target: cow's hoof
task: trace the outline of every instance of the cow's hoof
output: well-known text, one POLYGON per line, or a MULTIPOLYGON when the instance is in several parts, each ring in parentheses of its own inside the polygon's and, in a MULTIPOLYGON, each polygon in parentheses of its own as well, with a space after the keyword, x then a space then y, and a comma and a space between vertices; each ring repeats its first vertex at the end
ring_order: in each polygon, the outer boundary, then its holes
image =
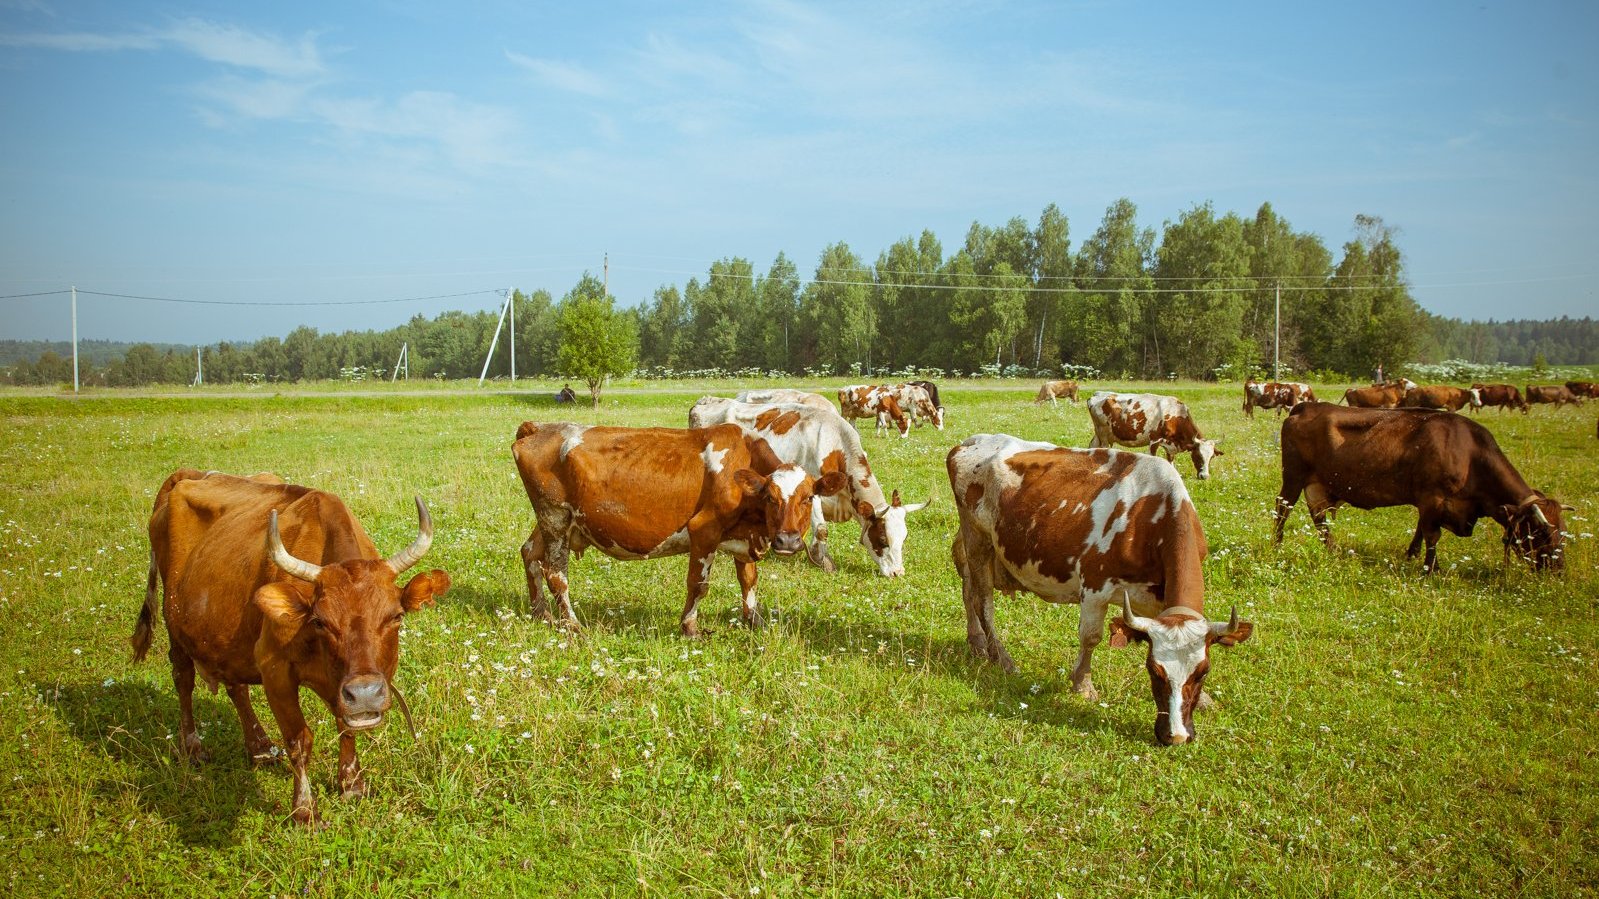
POLYGON ((1090 702, 1097 702, 1100 696, 1097 690, 1090 681, 1086 681, 1082 684, 1074 687, 1074 692, 1083 699, 1090 702))
POLYGON ((180 752, 180 758, 186 763, 196 765, 204 764, 211 761, 211 755, 197 741, 192 744, 185 744, 180 752))
POLYGON ((758 613, 751 613, 744 618, 744 622, 747 627, 752 630, 760 630, 766 628, 766 623, 763 617, 758 613))
POLYGON ((258 767, 275 765, 280 763, 286 758, 286 754, 275 744, 268 742, 262 746, 247 748, 247 756, 252 765, 258 767))
POLYGON ((686 623, 682 625, 682 636, 686 639, 701 639, 702 633, 696 624, 692 623, 686 623))
POLYGON ((323 830, 325 826, 313 807, 302 806, 295 808, 291 816, 294 823, 316 830, 323 830))
POLYGON ((1202 691, 1195 705, 1196 710, 1208 710, 1214 708, 1216 704, 1215 700, 1207 693, 1202 691))
POLYGON ((348 801, 358 801, 366 798, 369 793, 369 789, 363 779, 359 779, 353 784, 341 787, 341 798, 348 801))

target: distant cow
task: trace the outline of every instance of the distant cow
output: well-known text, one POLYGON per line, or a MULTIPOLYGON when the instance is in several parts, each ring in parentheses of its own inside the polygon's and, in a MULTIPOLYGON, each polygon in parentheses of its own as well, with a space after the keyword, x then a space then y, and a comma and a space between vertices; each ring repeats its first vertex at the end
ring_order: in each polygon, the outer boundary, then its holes
POLYGON ((169 641, 169 656, 180 707, 178 749, 187 759, 206 760, 193 716, 192 697, 196 673, 209 687, 224 686, 238 713, 247 754, 255 761, 271 761, 278 754, 252 709, 249 684, 261 684, 276 719, 293 772, 292 815, 297 822, 310 823, 317 817, 308 775, 313 739, 300 707, 300 688, 309 688, 326 703, 340 732, 338 785, 345 799, 364 795, 367 789, 355 748, 355 734, 381 726, 391 703, 402 617, 430 604, 449 589, 451 579, 440 569, 418 575, 401 587, 396 578, 419 561, 432 541, 432 524, 426 507, 418 497, 419 534, 408 548, 384 560, 346 505, 332 494, 286 483, 270 474, 246 478, 182 469, 170 476, 158 491, 148 525, 151 553, 146 596, 132 640, 135 661, 144 658, 151 642, 159 581, 169 641))
POLYGON ((839 389, 837 394, 842 417, 852 421, 862 418, 873 418, 876 423, 876 432, 879 437, 885 435, 890 419, 898 429, 902 438, 908 437, 910 421, 900 405, 894 391, 887 387, 879 385, 851 385, 839 389))
POLYGON ((1279 417, 1283 409, 1290 409, 1300 402, 1316 400, 1312 388, 1307 384, 1300 382, 1257 382, 1250 378, 1244 383, 1244 402, 1243 409, 1248 417, 1253 417, 1254 408, 1277 409, 1279 417))
POLYGON ((938 429, 942 431, 945 421, 945 408, 941 401, 937 385, 931 381, 923 380, 914 380, 906 383, 922 388, 926 391, 936 412, 935 424, 938 429))
POLYGON ((1588 381, 1566 381, 1565 386, 1576 398, 1599 398, 1599 383, 1588 381))
POLYGON ((943 430, 942 410, 937 406, 925 387, 907 382, 888 387, 892 392, 901 410, 908 414, 915 426, 920 427, 924 421, 933 423, 937 430, 943 430))
POLYGON ((736 395, 737 402, 760 404, 799 404, 836 414, 836 408, 831 401, 821 395, 795 389, 776 388, 744 390, 736 395))
POLYGON ((1343 503, 1364 509, 1412 504, 1418 509, 1418 524, 1406 555, 1413 558, 1425 543, 1424 571, 1431 572, 1436 566, 1436 545, 1442 528, 1461 536, 1470 536, 1479 517, 1491 517, 1504 527, 1507 559, 1512 549, 1538 569, 1562 567, 1562 505, 1529 487, 1499 448, 1491 432, 1472 420, 1445 411, 1349 409, 1322 402, 1297 406, 1282 427, 1282 485, 1275 510, 1274 539, 1280 544, 1287 515, 1303 493, 1310 516, 1330 549, 1332 542, 1327 516, 1343 503))
POLYGON ((1102 637, 1107 609, 1119 599, 1123 616, 1110 622, 1113 648, 1138 640, 1148 643, 1146 663, 1156 707, 1155 736, 1163 744, 1181 744, 1194 737, 1193 710, 1210 703, 1203 691, 1211 644, 1233 645, 1249 638, 1253 624, 1238 619, 1236 608, 1227 624, 1205 618, 1202 561, 1207 551, 1204 532, 1184 484, 1172 466, 1140 454, 1104 449, 1068 449, 1003 435, 982 434, 969 438, 948 453, 946 464, 961 523, 950 551, 962 581, 970 650, 978 657, 1014 672, 1015 665, 999 640, 994 622, 993 592, 1027 590, 1050 602, 1080 604, 1079 653, 1071 674, 1074 690, 1090 700, 1098 699, 1090 671, 1091 655, 1102 637))
POLYGON ((1580 402, 1577 396, 1564 385, 1553 385, 1547 386, 1529 385, 1526 389, 1526 399, 1529 404, 1552 404, 1557 405, 1576 404, 1580 402))
POLYGON ((837 470, 847 475, 847 488, 832 496, 817 498, 812 504, 811 526, 814 540, 806 553, 811 562, 831 572, 836 568, 827 550, 828 523, 854 520, 861 526, 861 542, 870 551, 882 576, 892 577, 904 575, 904 545, 908 532, 906 516, 925 507, 927 503, 903 505, 896 490, 891 501, 887 499, 868 462, 859 434, 828 405, 825 410, 794 404, 761 405, 705 396, 694 404, 689 415, 689 425, 697 429, 732 421, 762 436, 781 460, 798 465, 815 478, 837 470))
POLYGON ((1224 454, 1213 440, 1203 438, 1186 405, 1175 397, 1155 394, 1135 394, 1100 391, 1092 395, 1087 405, 1094 429, 1091 447, 1109 447, 1115 445, 1134 447, 1148 446, 1150 454, 1161 448, 1171 460, 1173 451, 1189 453, 1199 478, 1208 479, 1211 459, 1224 454))
POLYGON ((1041 386, 1035 399, 1035 404, 1049 402, 1053 405, 1058 405, 1058 398, 1064 397, 1074 404, 1078 401, 1079 384, 1074 380, 1046 380, 1041 386))
POLYGON ((1347 406, 1359 408, 1395 408, 1403 401, 1407 388, 1397 383, 1389 383, 1362 388, 1351 388, 1345 391, 1344 401, 1347 406))
POLYGON ((1514 385, 1506 384, 1488 384, 1474 383, 1471 388, 1479 394, 1482 407, 1517 408, 1526 413, 1529 407, 1519 388, 1514 385))
POLYGON ((562 624, 578 626, 569 597, 568 558, 591 547, 619 560, 649 559, 686 553, 690 555, 681 628, 685 636, 698 636, 697 607, 706 592, 712 562, 717 551, 733 556, 743 597, 742 618, 753 629, 764 624, 756 608, 757 563, 769 549, 786 556, 802 549, 813 495, 830 496, 845 487, 846 476, 838 471, 816 480, 797 465, 783 463, 763 439, 731 423, 705 429, 593 427, 578 424, 524 422, 518 430, 512 454, 538 521, 521 549, 533 614, 552 619, 542 593, 541 576, 555 598, 562 624))
POLYGON ((1481 407, 1482 403, 1480 390, 1474 388, 1469 390, 1446 385, 1431 385, 1413 388, 1405 392, 1401 405, 1408 408, 1439 409, 1455 412, 1469 405, 1473 410, 1481 407))

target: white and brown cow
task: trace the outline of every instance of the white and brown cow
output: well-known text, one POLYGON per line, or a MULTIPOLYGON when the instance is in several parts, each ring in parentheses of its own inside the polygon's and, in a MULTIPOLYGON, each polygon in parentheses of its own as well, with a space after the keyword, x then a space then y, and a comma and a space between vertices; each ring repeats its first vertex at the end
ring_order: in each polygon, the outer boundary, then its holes
POLYGON ((1148 643, 1147 666, 1156 707, 1155 734, 1161 744, 1180 744, 1194 737, 1193 710, 1209 703, 1201 688, 1210 668, 1209 649, 1213 642, 1231 646, 1250 637, 1252 623, 1238 620, 1236 609, 1227 623, 1210 622, 1205 616, 1202 562, 1207 550, 1204 533, 1183 481, 1171 465, 1142 455, 1109 449, 1067 449, 1000 434, 971 436, 948 454, 946 465, 961 522, 951 551, 962 580, 970 649, 977 657, 1016 670, 1000 641, 993 621, 993 592, 1026 590, 1050 602, 1080 604, 1079 655, 1070 677, 1077 693, 1097 700, 1090 669, 1091 655, 1102 637, 1107 609, 1117 602, 1124 616, 1111 622, 1113 648, 1139 640, 1148 643))
POLYGON ((892 420, 903 438, 908 437, 910 422, 892 389, 881 385, 851 385, 839 389, 837 394, 842 417, 851 421, 862 418, 874 418, 876 422, 876 434, 881 437, 887 432, 888 421, 892 420))
POLYGON ((938 405, 929 391, 919 383, 907 382, 890 387, 901 410, 909 413, 915 426, 920 427, 924 421, 933 423, 937 430, 943 431, 943 409, 938 405))
POLYGON ((887 499, 869 464, 858 433, 828 405, 825 410, 794 404, 754 404, 706 396, 697 401, 688 414, 690 427, 703 428, 732 421, 763 437, 782 461, 798 465, 816 478, 838 470, 849 478, 846 490, 813 500, 811 524, 814 539, 806 554, 811 561, 829 572, 837 568, 827 550, 828 522, 857 521, 862 531, 861 542, 872 555, 882 576, 895 577, 904 575, 904 545, 908 532, 906 516, 927 506, 927 502, 903 505, 897 490, 887 499))
POLYGON ((1284 409, 1290 410, 1300 402, 1315 401, 1313 390, 1309 385, 1302 382, 1258 382, 1251 378, 1245 381, 1244 390, 1245 395, 1243 409, 1248 417, 1252 418, 1255 408, 1276 409, 1279 417, 1284 409))
POLYGON ((808 406, 836 414, 836 409, 832 402, 822 395, 791 388, 747 389, 735 395, 738 402, 768 405, 775 404, 795 404, 808 406))
POLYGON ((1189 453, 1199 478, 1208 479, 1211 459, 1224 454, 1215 441, 1203 438, 1185 403, 1172 396, 1153 394, 1134 394, 1099 391, 1088 400, 1088 410, 1094 427, 1093 449, 1117 445, 1135 447, 1149 446, 1150 455, 1160 448, 1171 460, 1173 451, 1189 453))
POLYGON ((712 562, 718 550, 734 557, 743 598, 742 618, 753 629, 764 624, 756 606, 757 563, 769 548, 784 556, 801 550, 813 495, 832 495, 845 487, 846 476, 835 472, 817 480, 795 465, 783 463, 763 439, 731 423, 705 429, 601 427, 577 424, 523 422, 513 445, 513 456, 538 521, 522 548, 532 613, 551 620, 540 583, 541 577, 554 595, 563 624, 578 626, 569 597, 568 556, 591 547, 620 560, 650 559, 687 553, 691 556, 681 626, 685 636, 698 636, 697 606, 707 591, 712 562))

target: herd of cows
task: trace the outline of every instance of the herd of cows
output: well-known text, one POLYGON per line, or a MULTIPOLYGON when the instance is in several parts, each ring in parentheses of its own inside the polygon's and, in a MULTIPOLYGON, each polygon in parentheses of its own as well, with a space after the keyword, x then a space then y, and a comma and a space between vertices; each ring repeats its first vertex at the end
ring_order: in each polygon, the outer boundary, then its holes
MULTIPOLYGON (((338 788, 346 798, 366 793, 355 735, 381 725, 394 700, 401 621, 450 589, 449 574, 435 569, 399 582, 432 545, 433 527, 426 505, 417 498, 418 536, 409 547, 385 559, 341 498, 266 474, 244 477, 183 468, 169 476, 157 493, 148 525, 151 552, 146 594, 132 640, 136 660, 151 645, 159 597, 181 716, 179 750, 188 759, 205 759, 191 708, 195 679, 225 688, 239 715, 248 756, 259 762, 286 756, 293 770, 293 818, 307 824, 317 817, 309 777, 312 736, 299 704, 302 686, 323 699, 339 728, 338 788), (282 751, 267 736, 250 703, 251 684, 261 684, 282 736, 282 751)), ((532 613, 577 628, 568 573, 571 558, 591 548, 620 561, 689 555, 681 631, 693 638, 715 555, 732 557, 747 625, 763 626, 756 597, 759 562, 769 553, 804 556, 826 571, 837 570, 826 542, 830 524, 853 520, 882 577, 902 576, 909 515, 927 506, 886 493, 870 466, 854 419, 874 418, 878 434, 927 423, 942 431, 946 415, 935 384, 914 382, 839 389, 837 409, 826 397, 797 390, 746 391, 735 398, 703 397, 688 412, 688 429, 525 422, 517 429, 511 452, 537 521, 521 551, 532 613)), ((1187 406, 1174 396, 1099 391, 1085 401, 1095 434, 1089 449, 1074 449, 997 434, 976 434, 950 449, 945 462, 960 526, 949 552, 962 581, 968 642, 975 657, 1015 670, 993 624, 994 591, 1029 591, 1049 601, 1080 604, 1079 655, 1069 677, 1077 693, 1094 699, 1090 657, 1108 628, 1112 647, 1144 643, 1160 744, 1181 744, 1194 737, 1193 711, 1210 703, 1203 689, 1213 644, 1236 645, 1252 635, 1248 620, 1212 621, 1204 610, 1205 530, 1171 454, 1188 453, 1200 479, 1223 450, 1202 435, 1187 406), (1114 446, 1148 447, 1148 455, 1118 451, 1114 446)), ((1514 387, 1421 388, 1407 381, 1350 390, 1344 406, 1318 402, 1305 384, 1247 382, 1244 407, 1290 410, 1282 428, 1282 483, 1274 518, 1275 541, 1300 496, 1329 547, 1328 514, 1338 507, 1416 506, 1419 517, 1409 556, 1426 547, 1425 572, 1434 569, 1440 529, 1467 536, 1484 516, 1505 528, 1504 549, 1541 570, 1561 567, 1562 504, 1527 485, 1482 425, 1443 409, 1526 403, 1514 387)), ((1078 401, 1075 381, 1045 382, 1036 402, 1078 401)), ((1569 396, 1599 396, 1591 383, 1555 388, 1569 396)))

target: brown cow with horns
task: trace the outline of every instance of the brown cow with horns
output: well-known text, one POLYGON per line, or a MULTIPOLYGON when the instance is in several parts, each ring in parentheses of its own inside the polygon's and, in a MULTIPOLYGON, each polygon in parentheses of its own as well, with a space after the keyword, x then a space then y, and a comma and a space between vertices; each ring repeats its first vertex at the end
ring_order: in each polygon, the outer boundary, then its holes
POLYGON ((333 712, 340 734, 339 787, 344 798, 362 797, 367 790, 355 749, 355 734, 379 727, 390 707, 403 616, 431 604, 451 586, 449 576, 439 569, 418 575, 401 588, 396 578, 419 561, 432 543, 432 524, 426 507, 418 497, 419 535, 410 546, 385 560, 345 504, 333 494, 288 484, 269 474, 247 478, 183 469, 170 476, 157 493, 148 527, 152 550, 145 601, 132 640, 135 661, 145 657, 152 639, 158 582, 164 587, 163 611, 169 637, 169 655, 180 706, 179 751, 190 760, 207 759, 194 724, 192 697, 196 673, 211 687, 225 686, 239 716, 247 752, 253 761, 274 761, 279 755, 251 706, 249 685, 260 683, 279 727, 293 772, 292 817, 309 824, 317 817, 308 772, 313 737, 298 700, 301 686, 316 692, 333 712))

